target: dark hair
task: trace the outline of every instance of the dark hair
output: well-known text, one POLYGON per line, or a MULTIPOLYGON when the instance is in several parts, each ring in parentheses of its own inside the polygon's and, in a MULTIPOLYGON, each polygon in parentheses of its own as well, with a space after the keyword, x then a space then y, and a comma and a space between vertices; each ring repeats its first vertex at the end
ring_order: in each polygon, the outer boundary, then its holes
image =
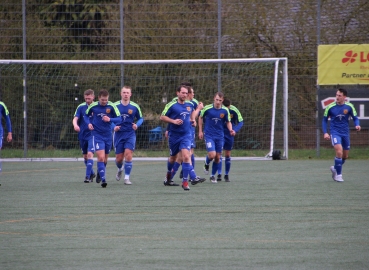
POLYGON ((347 96, 347 90, 342 88, 338 88, 337 91, 341 92, 344 96, 347 96))
POLYGON ((181 88, 185 88, 189 91, 188 92, 190 91, 190 87, 189 86, 182 85, 178 86, 178 87, 176 91, 179 92, 181 91, 181 88))
POLYGON ((101 89, 99 92, 98 97, 102 97, 103 96, 104 97, 109 96, 109 92, 105 89, 101 89))
POLYGON ((84 91, 84 95, 94 95, 94 90, 90 89, 88 89, 84 91))
POLYGON ((192 87, 192 84, 189 82, 182 82, 181 85, 184 86, 192 87))
POLYGON ((222 102, 224 106, 229 107, 231 105, 231 101, 229 99, 225 98, 224 98, 223 102, 222 102))

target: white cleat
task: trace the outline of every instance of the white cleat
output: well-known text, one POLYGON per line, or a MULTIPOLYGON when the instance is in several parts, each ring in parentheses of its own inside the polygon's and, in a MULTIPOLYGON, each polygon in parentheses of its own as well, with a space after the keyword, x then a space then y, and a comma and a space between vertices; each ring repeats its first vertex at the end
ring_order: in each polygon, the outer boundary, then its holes
POLYGON ((132 184, 129 179, 125 179, 124 182, 125 185, 131 185, 132 184))
POLYGON ((123 170, 118 169, 116 176, 116 180, 119 181, 120 181, 122 176, 123 170))
POLYGON ((344 180, 342 177, 342 175, 336 175, 334 179, 335 181, 339 182, 343 182, 344 180))
POLYGON ((334 181, 337 174, 336 170, 333 165, 332 167, 331 165, 330 169, 332 173, 332 178, 334 181))
POLYGON ((211 176, 210 179, 211 183, 215 183, 213 184, 217 183, 217 181, 214 176, 211 176))

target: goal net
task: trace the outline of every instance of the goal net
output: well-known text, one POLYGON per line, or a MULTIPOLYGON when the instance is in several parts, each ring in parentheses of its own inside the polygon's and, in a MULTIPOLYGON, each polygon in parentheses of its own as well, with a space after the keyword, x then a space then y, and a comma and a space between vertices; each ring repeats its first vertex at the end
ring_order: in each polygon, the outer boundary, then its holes
MULTIPOLYGON (((282 158, 288 158, 287 69, 287 58, 258 58, 251 59, 158 60, 102 60, 98 61, 88 60, 61 61, 51 60, 0 60, 0 100, 6 103, 10 112, 13 126, 14 141, 12 147, 28 149, 49 150, 59 149, 64 150, 79 148, 76 132, 73 130, 72 119, 77 106, 83 102, 83 92, 87 89, 94 89, 96 98, 99 89, 107 89, 110 94, 110 101, 120 100, 120 90, 123 85, 129 85, 133 88, 131 100, 140 105, 145 121, 137 132, 136 151, 167 150, 167 144, 161 133, 154 141, 151 134, 165 129, 166 125, 158 119, 166 103, 176 96, 176 87, 183 82, 190 82, 194 89, 196 99, 206 105, 212 103, 214 94, 218 91, 222 91, 240 111, 244 121, 244 125, 235 137, 234 150, 242 150, 241 155, 250 158, 272 159, 274 150, 280 149, 282 158)), ((197 149, 205 149, 205 143, 197 139, 197 149)))

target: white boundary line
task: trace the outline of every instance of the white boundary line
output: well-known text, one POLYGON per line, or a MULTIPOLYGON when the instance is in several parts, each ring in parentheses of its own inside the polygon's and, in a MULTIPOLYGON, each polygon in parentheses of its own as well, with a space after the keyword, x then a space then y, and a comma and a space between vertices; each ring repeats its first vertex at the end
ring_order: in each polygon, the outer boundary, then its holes
MULTIPOLYGON (((64 162, 83 161, 83 160, 82 156, 78 158, 7 158, 1 159, 1 161, 6 162, 64 162)), ((134 156, 133 161, 167 161, 168 157, 135 157, 134 156)), ((272 158, 260 157, 232 157, 232 161, 253 160, 258 160, 267 161, 272 160, 272 158)), ((205 159, 203 158, 198 158, 197 156, 196 161, 202 161, 205 159)), ((115 161, 115 158, 112 157, 107 160, 110 161, 115 161)), ((94 158, 95 162, 98 159, 94 158)))

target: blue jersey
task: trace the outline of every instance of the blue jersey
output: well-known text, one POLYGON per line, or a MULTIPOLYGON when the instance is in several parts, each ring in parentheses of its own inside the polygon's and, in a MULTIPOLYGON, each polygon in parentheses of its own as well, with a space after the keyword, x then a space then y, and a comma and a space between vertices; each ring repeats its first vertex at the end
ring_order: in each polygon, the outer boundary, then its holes
MULTIPOLYGON (((230 117, 232 125, 232 128, 236 133, 239 132, 239 131, 243 125, 243 118, 240 112, 235 106, 231 105, 229 109, 230 117)), ((226 125, 226 123, 224 123, 224 135, 229 138, 230 137, 232 137, 226 125)))
POLYGON ((228 108, 224 106, 218 109, 215 108, 213 104, 209 104, 202 109, 200 115, 203 119, 204 127, 204 132, 205 136, 211 136, 212 138, 219 139, 223 139, 224 137, 224 128, 227 122, 230 122, 230 114, 228 108))
POLYGON ((328 118, 330 118, 330 133, 342 136, 349 136, 349 120, 351 116, 355 122, 355 126, 360 126, 356 111, 354 107, 351 103, 347 102, 346 101, 343 105, 339 105, 335 102, 329 105, 325 110, 323 119, 322 123, 323 133, 327 133, 327 126, 328 118))
MULTIPOLYGON (((196 99, 193 99, 188 101, 191 102, 193 104, 194 110, 196 110, 198 106, 198 102, 199 103, 196 99)), ((197 127, 192 126, 192 130, 193 136, 195 136, 196 128, 197 127)), ((174 98, 173 98, 172 102, 175 101, 173 102, 177 102, 178 98, 178 97, 174 98)), ((169 123, 168 124, 167 129, 169 132, 169 126, 173 124, 169 123)))
MULTIPOLYGON (((0 101, 0 112, 1 114, 4 118, 5 119, 8 132, 12 132, 12 128, 10 119, 9 112, 6 106, 3 102, 0 101)), ((0 120, 0 137, 3 133, 3 128, 0 120)))
POLYGON ((179 119, 183 120, 183 124, 181 125, 170 124, 168 129, 169 131, 170 136, 177 137, 181 137, 192 134, 192 125, 190 120, 192 112, 193 112, 194 108, 193 103, 189 101, 185 101, 184 105, 177 102, 177 101, 173 100, 166 105, 162 113, 162 115, 166 116, 172 119, 179 119))
POLYGON ((89 122, 87 123, 84 118, 84 117, 89 106, 86 102, 82 102, 84 103, 79 104, 75 112, 74 117, 78 117, 78 121, 77 122, 80 128, 80 132, 78 134, 78 138, 80 141, 85 140, 89 140, 91 137, 91 132, 88 127, 89 122))
MULTIPOLYGON (((119 132, 115 132, 115 138, 117 139, 118 137, 123 139, 133 137, 137 136, 136 135, 135 130, 133 130, 132 125, 136 121, 141 119, 142 117, 142 113, 140 108, 139 105, 131 101, 130 101, 128 105, 123 105, 121 101, 118 101, 114 103, 118 109, 120 113, 122 121, 116 123, 115 122, 116 126, 120 126, 119 132)), ((141 125, 141 120, 140 123, 141 125)))
POLYGON ((84 116, 85 121, 90 121, 94 128, 91 132, 93 137, 97 135, 101 137, 111 137, 112 135, 112 130, 111 123, 109 122, 105 122, 102 120, 103 116, 107 116, 111 118, 115 118, 121 115, 118 109, 115 104, 109 101, 108 102, 105 106, 100 105, 98 101, 91 104, 90 105, 86 111, 86 113, 85 118, 84 116), (90 119, 89 116, 93 116, 90 119))

